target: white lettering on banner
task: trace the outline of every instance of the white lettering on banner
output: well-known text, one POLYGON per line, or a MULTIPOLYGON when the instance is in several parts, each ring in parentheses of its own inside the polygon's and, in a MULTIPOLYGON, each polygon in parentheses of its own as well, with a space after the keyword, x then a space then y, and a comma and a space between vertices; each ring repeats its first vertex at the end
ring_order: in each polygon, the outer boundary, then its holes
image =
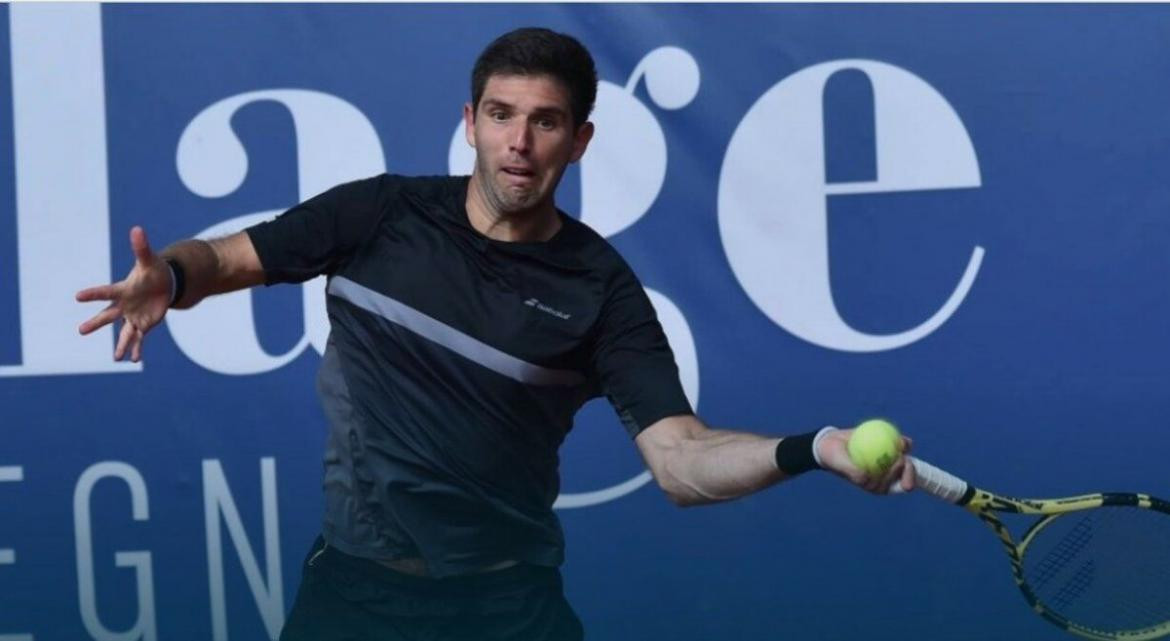
MULTIPOLYGON (((276 101, 290 110, 295 130, 300 201, 306 200, 338 184, 385 172, 382 146, 373 125, 357 108, 332 95, 306 90, 278 89, 238 94, 207 107, 188 124, 180 138, 177 153, 177 169, 183 184, 195 194, 208 198, 224 197, 241 187, 248 173, 248 153, 230 125, 232 116, 244 106, 263 101, 276 101)), ((256 374, 274 370, 298 357, 309 344, 323 354, 329 330, 325 304, 325 278, 316 278, 302 285, 305 334, 289 352, 275 357, 264 352, 256 333, 250 291, 240 291, 210 298, 190 310, 172 310, 165 319, 178 348, 200 366, 217 373, 233 375, 256 374)), ((242 215, 207 229, 196 236, 205 239, 230 234, 278 215, 279 210, 242 215)))
POLYGON ((276 490, 275 460, 270 457, 261 458, 261 475, 263 526, 267 575, 263 578, 221 466, 218 460, 203 460, 202 467, 206 537, 207 544, 213 637, 214 641, 227 641, 228 635, 220 515, 244 569, 246 579, 270 638, 276 641, 284 622, 284 605, 276 490))
POLYGON ((644 78, 649 96, 657 106, 666 109, 680 109, 690 103, 698 93, 700 82, 699 68, 693 57, 686 51, 675 47, 662 47, 651 52, 638 63, 624 88, 605 82, 599 83, 597 104, 592 119, 597 126, 588 151, 581 161, 581 220, 607 238, 615 235, 640 219, 651 207, 657 198, 665 181, 667 165, 667 146, 664 132, 654 115, 634 94, 638 81, 644 78))
POLYGON ((9 6, 11 49, 18 270, 21 349, 21 364, 0 366, 0 377, 141 371, 141 364, 115 362, 112 357, 113 329, 109 326, 88 337, 80 336, 77 325, 103 307, 104 303, 78 304, 71 295, 77 290, 110 279, 110 261, 105 99, 100 4, 29 4, 17 3, 9 6))
MULTIPOLYGON (((219 460, 202 460, 204 521, 209 563, 209 587, 214 640, 228 639, 221 527, 226 527, 270 637, 275 641, 283 624, 284 609, 275 459, 267 457, 260 459, 263 532, 267 575, 262 575, 219 460)), ((95 487, 104 479, 119 479, 129 487, 133 520, 143 522, 150 521, 147 484, 134 466, 122 462, 102 461, 87 467, 79 477, 73 495, 74 535, 80 617, 91 638, 97 641, 158 641, 152 553, 147 551, 118 551, 113 555, 116 568, 135 568, 137 619, 131 628, 124 631, 111 631, 103 625, 99 616, 93 546, 94 536, 93 524, 108 522, 108 516, 93 514, 91 503, 95 487)), ((23 466, 0 466, 0 483, 25 481, 23 466)), ((32 633, 2 633, 0 641, 34 641, 32 633)), ((12 549, 0 550, 0 566, 15 563, 16 555, 12 549)), ((120 599, 124 595, 116 594, 108 598, 120 599)))
MULTIPOLYGON (((888 335, 863 334, 844 323, 833 302, 829 273, 826 197, 834 195, 974 187, 981 181, 972 141, 954 110, 929 84, 901 68, 872 60, 843 60, 807 67, 774 85, 745 115, 728 145, 719 180, 718 217, 723 246, 735 276, 755 304, 778 325, 802 339, 830 349, 864 352, 892 349, 918 341, 945 323, 966 297, 982 263, 983 247, 975 247, 961 280, 942 307, 915 329, 888 335), (867 182, 826 184, 821 94, 830 75, 847 68, 864 72, 874 86, 878 178, 867 182)), ((22 364, 0 367, 0 376, 142 370, 139 364, 112 362, 110 342, 76 336, 75 323, 57 324, 74 306, 67 293, 109 275, 109 243, 87 244, 88 238, 109 238, 100 8, 94 5, 16 6, 11 12, 15 146, 18 158, 17 211, 22 349, 22 364), (54 189, 63 162, 68 162, 75 189, 54 189), (71 261, 58 260, 62 245, 71 247, 71 261), (69 44, 48 48, 46 40, 69 44), (59 123, 52 114, 69 116, 59 123)), ((200 197, 221 198, 239 189, 249 174, 249 153, 230 125, 240 108, 268 100, 288 108, 295 129, 299 198, 303 201, 336 184, 386 171, 378 133, 358 108, 330 94, 300 89, 268 89, 237 94, 214 103, 195 116, 181 134, 176 151, 177 172, 185 186, 200 197)), ((627 229, 649 211, 664 185, 668 157, 665 135, 653 112, 634 95, 643 80, 651 102, 663 109, 680 109, 694 101, 702 76, 693 55, 677 47, 661 47, 644 56, 623 86, 601 81, 595 115, 599 132, 582 164, 582 220, 608 237, 627 229)), ((243 375, 275 371, 311 347, 323 353, 328 334, 323 278, 305 283, 302 294, 305 333, 287 353, 272 356, 262 348, 255 327, 250 291, 212 297, 193 309, 169 312, 166 321, 176 345, 192 361, 216 374, 243 375)), ((203 230, 196 237, 209 238, 234 232, 281 213, 275 210, 239 215, 203 230)), ((694 346, 682 312, 662 317, 676 354, 694 346)), ((448 154, 452 173, 470 171, 474 156, 458 126, 448 154)), ((643 485, 649 477, 644 474, 602 492, 643 485)), ((670 300, 654 293, 655 304, 679 311, 670 300)), ((566 496, 561 507, 583 499, 566 496)), ((679 362, 684 379, 690 365, 679 362)))
MULTIPOLYGON (((0 482, 19 482, 23 481, 23 467, 19 466, 0 466, 0 482)), ((16 560, 15 550, 10 548, 0 549, 0 565, 10 565, 15 564, 16 560)), ((8 633, 6 634, 0 634, 0 641, 33 641, 34 637, 30 634, 21 633, 19 634, 8 633)))
POLYGON ((960 282, 942 307, 929 319, 911 330, 889 335, 871 335, 854 330, 840 316, 833 301, 829 273, 827 199, 828 195, 967 188, 981 185, 978 161, 966 128, 946 100, 922 79, 896 66, 869 60, 843 60, 819 64, 802 70, 776 84, 753 105, 733 135, 724 160, 719 183, 718 217, 723 246, 736 278, 757 307, 782 328, 813 344, 842 351, 869 352, 894 349, 918 341, 940 327, 958 308, 974 281, 985 250, 975 247, 960 282), (822 101, 824 86, 832 74, 845 69, 864 71, 873 86, 877 148, 877 181, 826 185, 822 101))
POLYGON ((122 632, 111 631, 102 624, 97 613, 95 579, 93 560, 90 497, 95 484, 105 478, 119 478, 129 486, 132 500, 132 514, 135 521, 149 520, 147 489, 142 477, 136 469, 126 463, 106 461, 92 465, 83 472, 76 485, 73 500, 73 508, 80 611, 83 623, 90 636, 97 641, 154 641, 158 640, 155 611, 151 553, 147 551, 115 552, 116 567, 134 567, 136 572, 138 618, 132 627, 122 632))

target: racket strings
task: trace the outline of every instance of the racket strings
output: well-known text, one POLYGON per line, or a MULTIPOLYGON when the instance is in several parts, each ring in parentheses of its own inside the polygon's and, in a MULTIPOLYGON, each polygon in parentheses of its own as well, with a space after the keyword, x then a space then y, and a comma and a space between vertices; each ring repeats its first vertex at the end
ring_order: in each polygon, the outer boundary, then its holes
POLYGON ((1086 512, 1073 513, 1055 518, 1038 530, 1024 552, 1023 563, 1024 578, 1038 599, 1046 608, 1071 622, 1094 629, 1113 631, 1145 629, 1170 621, 1170 514, 1132 507, 1107 507, 1086 512))
POLYGON ((1051 607, 1061 610, 1065 610, 1075 602, 1093 583, 1095 576, 1095 564, 1090 560, 1079 567, 1068 582, 1064 583, 1052 599, 1051 607))
POLYGON ((1085 518, 1078 521, 1075 525, 1037 564, 1033 580, 1028 582, 1036 589, 1041 591, 1047 584, 1051 580, 1077 556, 1092 538, 1093 529, 1090 518, 1085 518))

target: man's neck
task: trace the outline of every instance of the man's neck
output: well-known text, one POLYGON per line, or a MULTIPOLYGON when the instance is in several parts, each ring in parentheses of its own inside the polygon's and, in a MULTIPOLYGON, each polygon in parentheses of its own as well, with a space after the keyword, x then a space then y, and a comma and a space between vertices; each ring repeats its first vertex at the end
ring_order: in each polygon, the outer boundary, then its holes
POLYGON ((472 175, 465 204, 469 222, 476 231, 491 239, 507 242, 537 242, 549 240, 558 232, 562 223, 552 200, 539 204, 530 210, 508 213, 501 213, 488 204, 476 176, 472 175))

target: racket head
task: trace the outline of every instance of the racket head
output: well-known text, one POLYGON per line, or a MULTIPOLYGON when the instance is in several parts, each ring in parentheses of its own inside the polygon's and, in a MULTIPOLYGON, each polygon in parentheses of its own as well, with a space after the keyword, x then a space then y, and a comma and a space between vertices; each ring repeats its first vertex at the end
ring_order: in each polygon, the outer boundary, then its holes
POLYGON ((1143 641, 1170 636, 1170 502, 1149 495, 1117 493, 1087 495, 1057 499, 1014 499, 974 489, 965 506, 981 518, 997 534, 1008 553, 1016 583, 1030 606, 1046 620, 1076 635, 1089 639, 1143 641), (1016 544, 996 512, 1036 514, 1043 517, 1031 526, 1016 544))

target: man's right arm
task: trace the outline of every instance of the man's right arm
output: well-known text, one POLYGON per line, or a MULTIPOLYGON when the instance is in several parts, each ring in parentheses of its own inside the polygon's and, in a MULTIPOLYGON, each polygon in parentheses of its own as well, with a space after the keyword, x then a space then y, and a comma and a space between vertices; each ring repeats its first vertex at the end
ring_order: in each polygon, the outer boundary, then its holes
POLYGON ((390 177, 381 175, 336 186, 291 209, 271 221, 252 226, 246 231, 210 241, 190 240, 177 243, 156 254, 152 251, 140 226, 130 231, 130 241, 136 263, 123 281, 86 289, 77 294, 77 301, 109 301, 110 305, 80 326, 80 332, 85 335, 119 319, 123 321, 114 355, 118 361, 128 352, 137 363, 144 334, 160 322, 170 307, 190 308, 208 296, 273 282, 298 283, 332 271, 371 237, 390 206, 397 183, 390 177), (168 259, 177 263, 176 278, 172 280, 168 259))
POLYGON ((135 226, 130 233, 130 242, 135 258, 135 263, 126 278, 116 283, 88 288, 77 293, 78 302, 109 301, 109 305, 78 328, 81 334, 88 334, 117 320, 122 320, 114 355, 115 360, 121 360, 128 352, 133 362, 140 361, 142 343, 146 334, 161 321, 172 304, 172 296, 178 295, 173 307, 190 308, 208 296, 242 289, 265 283, 265 274, 258 255, 248 234, 243 232, 211 241, 193 240, 180 241, 158 254, 152 252, 143 229, 135 226), (175 262, 174 273, 168 260, 175 262))

